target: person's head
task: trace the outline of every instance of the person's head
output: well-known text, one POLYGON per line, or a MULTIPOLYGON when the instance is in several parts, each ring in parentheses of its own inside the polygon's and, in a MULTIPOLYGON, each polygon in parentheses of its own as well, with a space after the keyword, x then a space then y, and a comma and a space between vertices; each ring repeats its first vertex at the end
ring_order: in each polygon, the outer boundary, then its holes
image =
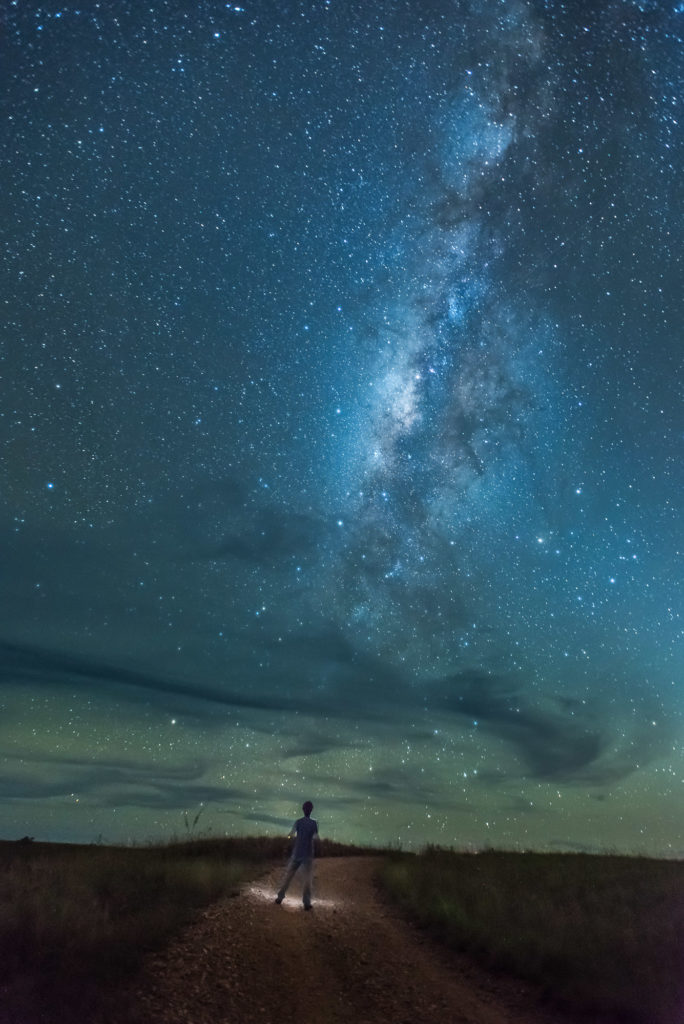
POLYGON ((309 817, 313 809, 313 804, 311 801, 307 801, 302 805, 302 809, 306 817, 309 817))

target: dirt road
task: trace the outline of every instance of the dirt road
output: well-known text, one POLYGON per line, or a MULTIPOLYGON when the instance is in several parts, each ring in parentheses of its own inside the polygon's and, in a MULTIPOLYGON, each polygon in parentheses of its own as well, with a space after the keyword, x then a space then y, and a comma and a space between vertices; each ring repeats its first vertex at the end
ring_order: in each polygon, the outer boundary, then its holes
POLYGON ((533 991, 519 984, 495 979, 442 949, 406 922, 385 902, 372 883, 375 858, 323 858, 317 862, 313 911, 304 912, 296 879, 281 907, 273 901, 282 869, 275 870, 243 890, 239 896, 214 904, 171 948, 149 959, 137 986, 134 1002, 144 1024, 270 1024, 303 1020, 311 1024, 527 1024, 567 1024, 569 1019, 541 1006, 533 991))

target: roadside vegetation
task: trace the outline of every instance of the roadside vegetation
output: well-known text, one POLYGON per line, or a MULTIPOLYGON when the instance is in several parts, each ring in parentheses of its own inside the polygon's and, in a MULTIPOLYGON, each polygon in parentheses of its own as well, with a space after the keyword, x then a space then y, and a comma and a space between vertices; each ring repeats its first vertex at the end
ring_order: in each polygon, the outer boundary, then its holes
POLYGON ((684 1019, 684 862, 604 855, 485 852, 474 855, 430 847, 420 855, 396 854, 385 860, 379 876, 383 887, 411 917, 453 948, 468 953, 490 969, 501 970, 539 984, 548 997, 573 1009, 600 1012, 610 1021, 637 1024, 673 1024, 684 1019))
POLYGON ((219 849, 194 854, 189 845, 145 848, 83 847, 33 843, 1 843, 0 850, 0 1023, 5 1024, 48 1024, 53 1021, 90 1021, 122 980, 133 975, 144 953, 163 945, 199 908, 235 890, 256 866, 219 849))
MULTIPOLYGON (((30 841, 0 842, 0 1024, 43 1024, 110 1019, 107 1005, 118 996, 119 987, 134 975, 146 953, 165 946, 200 910, 219 898, 237 894, 242 883, 260 875, 273 861, 284 860, 291 846, 286 839, 263 837, 228 839, 189 837, 160 846, 123 847, 50 844, 30 841)), ((320 856, 374 852, 325 840, 320 845, 320 856)), ((125 1020, 120 1004, 113 1019, 125 1020)))

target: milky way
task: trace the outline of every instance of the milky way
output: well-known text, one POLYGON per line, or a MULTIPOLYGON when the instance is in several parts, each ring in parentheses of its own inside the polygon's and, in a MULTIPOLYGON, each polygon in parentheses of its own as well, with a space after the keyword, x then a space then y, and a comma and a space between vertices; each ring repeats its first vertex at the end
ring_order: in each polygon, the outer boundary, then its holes
POLYGON ((5 131, 2 146, 4 340, 1 365, 3 587, 0 833, 55 839, 140 840, 184 832, 201 807, 202 826, 217 834, 280 830, 310 797, 323 833, 356 842, 684 852, 679 806, 684 785, 681 592, 682 404, 682 10, 673 3, 620 0, 604 5, 512 2, 199 4, 27 5, 15 0, 6 13, 2 45, 5 131))

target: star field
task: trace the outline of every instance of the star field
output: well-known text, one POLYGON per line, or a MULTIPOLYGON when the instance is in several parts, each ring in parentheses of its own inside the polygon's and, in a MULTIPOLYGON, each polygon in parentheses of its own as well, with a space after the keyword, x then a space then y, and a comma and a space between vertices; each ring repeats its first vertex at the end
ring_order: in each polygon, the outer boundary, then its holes
POLYGON ((11 0, 0 40, 3 83, 0 416, 3 556, 0 679, 0 835, 62 840, 140 841, 184 832, 185 812, 216 833, 275 832, 290 824, 304 798, 313 799, 322 834, 352 842, 618 850, 683 855, 684 739, 682 680, 682 67, 683 6, 661 0, 490 2, 252 2, 33 4, 11 0))

